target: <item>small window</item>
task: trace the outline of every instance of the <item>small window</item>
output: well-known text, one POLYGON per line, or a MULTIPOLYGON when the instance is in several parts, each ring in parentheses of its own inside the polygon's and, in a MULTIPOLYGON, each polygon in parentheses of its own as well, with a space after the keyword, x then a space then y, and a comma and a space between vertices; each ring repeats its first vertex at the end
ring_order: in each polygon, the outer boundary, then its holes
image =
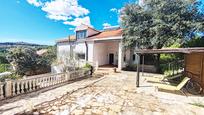
POLYGON ((135 54, 133 54, 133 61, 135 61, 135 54))
POLYGON ((82 39, 86 38, 86 30, 81 30, 83 31, 77 31, 76 34, 77 39, 82 39))
POLYGON ((77 57, 80 59, 85 59, 85 53, 77 53, 77 57))

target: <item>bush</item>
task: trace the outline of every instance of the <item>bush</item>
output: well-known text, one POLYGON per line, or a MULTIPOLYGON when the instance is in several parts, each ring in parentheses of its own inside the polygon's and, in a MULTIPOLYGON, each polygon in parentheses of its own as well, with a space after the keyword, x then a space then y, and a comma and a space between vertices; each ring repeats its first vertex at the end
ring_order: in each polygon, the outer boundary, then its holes
POLYGON ((14 80, 22 78, 23 77, 17 74, 11 74, 11 75, 0 77, 0 81, 3 82, 7 79, 11 79, 14 80))
POLYGON ((123 69, 123 70, 128 71, 136 71, 137 69, 137 64, 133 64, 129 65, 129 64, 124 68, 123 69))
POLYGON ((0 64, 0 73, 4 72, 9 70, 10 64, 0 64))
POLYGON ((3 64, 7 64, 8 62, 5 56, 4 56, 0 54, 0 64, 3 63, 3 64))
POLYGON ((201 37, 197 36, 193 38, 188 41, 184 44, 184 47, 204 47, 204 36, 201 37))
POLYGON ((91 69, 92 65, 91 65, 88 63, 86 63, 84 67, 85 68, 91 69))
POLYGON ((48 47, 47 52, 46 53, 42 55, 42 58, 47 61, 50 66, 51 64, 52 66, 53 62, 54 64, 57 58, 57 54, 56 53, 57 51, 55 46, 51 46, 53 47, 48 47))
POLYGON ((15 72, 20 75, 28 75, 26 76, 41 74, 50 72, 51 68, 49 62, 45 59, 38 55, 34 49, 28 48, 18 47, 20 48, 15 48, 10 50, 7 57, 8 61, 15 67, 15 72))

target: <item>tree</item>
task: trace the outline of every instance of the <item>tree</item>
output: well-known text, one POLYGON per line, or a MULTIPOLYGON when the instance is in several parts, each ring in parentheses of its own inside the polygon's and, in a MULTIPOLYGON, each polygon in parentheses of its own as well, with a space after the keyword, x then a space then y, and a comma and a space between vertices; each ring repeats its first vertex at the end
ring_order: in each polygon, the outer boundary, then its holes
MULTIPOLYGON (((124 29, 123 42, 125 47, 134 47, 151 49, 153 48, 157 49, 161 49, 162 47, 171 45, 175 42, 178 42, 182 44, 186 37, 190 35, 193 32, 199 31, 203 31, 204 23, 204 15, 200 12, 198 7, 201 2, 190 0, 192 1, 182 0, 145 0, 144 4, 131 3, 126 5, 121 12, 121 24, 124 29)), ((158 54, 156 58, 156 62, 157 72, 159 69, 160 54, 158 54)))
POLYGON ((17 48, 11 49, 8 54, 7 58, 10 63, 11 63, 14 68, 15 72, 20 75, 34 75, 39 74, 46 73, 50 71, 50 67, 48 62, 47 61, 42 59, 43 58, 38 55, 37 55, 36 51, 30 48, 25 48, 19 47, 17 48))
POLYGON ((57 53, 56 48, 56 46, 51 46, 47 48, 47 52, 43 55, 42 54, 42 58, 48 62, 50 66, 51 65, 52 65, 53 62, 56 61, 57 56, 56 51, 57 53))
POLYGON ((195 37, 190 39, 190 40, 185 42, 184 47, 204 47, 204 36, 200 37, 202 36, 195 36, 195 37))

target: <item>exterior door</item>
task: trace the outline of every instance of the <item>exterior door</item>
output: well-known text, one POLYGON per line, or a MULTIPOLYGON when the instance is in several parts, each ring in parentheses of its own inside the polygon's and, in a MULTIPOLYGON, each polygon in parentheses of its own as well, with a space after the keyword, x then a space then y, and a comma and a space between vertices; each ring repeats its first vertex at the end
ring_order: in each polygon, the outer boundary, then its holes
POLYGON ((114 62, 114 54, 110 53, 112 54, 109 54, 109 64, 113 64, 114 62))

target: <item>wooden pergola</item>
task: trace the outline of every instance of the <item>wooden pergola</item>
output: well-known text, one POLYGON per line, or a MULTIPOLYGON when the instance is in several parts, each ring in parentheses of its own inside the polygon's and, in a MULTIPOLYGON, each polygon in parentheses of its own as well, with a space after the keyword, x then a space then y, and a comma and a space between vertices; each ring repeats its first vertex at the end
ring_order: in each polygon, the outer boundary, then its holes
MULTIPOLYGON (((135 50, 135 52, 138 56, 139 57, 138 59, 137 70, 136 85, 138 87, 139 87, 140 71, 140 55, 149 54, 165 54, 176 53, 191 54, 198 53, 202 54, 203 58, 201 59, 204 60, 204 47, 196 47, 194 48, 171 48, 155 49, 141 49, 135 50)), ((203 86, 204 86, 204 70, 202 76, 203 74, 203 76, 200 77, 203 78, 203 82, 202 80, 203 86)), ((143 60, 143 65, 144 63, 144 58, 143 60)), ((203 65, 202 68, 203 66, 202 70, 204 69, 203 65)), ((204 62, 203 60, 202 62, 204 62)))

